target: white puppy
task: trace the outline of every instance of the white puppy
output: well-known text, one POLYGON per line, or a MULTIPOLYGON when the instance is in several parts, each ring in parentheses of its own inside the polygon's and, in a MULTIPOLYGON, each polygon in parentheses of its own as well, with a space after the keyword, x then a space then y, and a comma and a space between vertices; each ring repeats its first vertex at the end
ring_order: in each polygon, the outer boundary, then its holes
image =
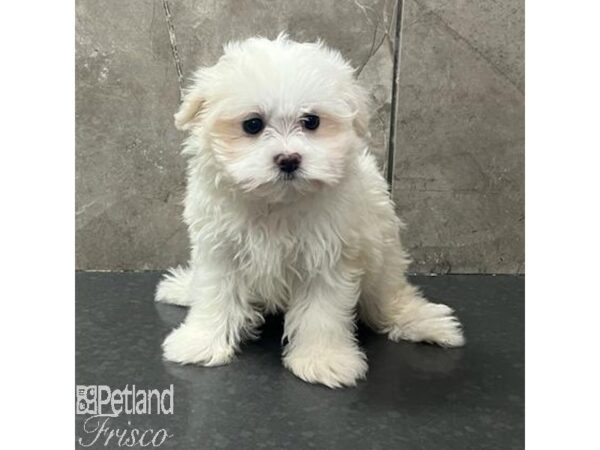
POLYGON ((167 337, 163 345, 165 359, 183 364, 220 365, 230 362, 243 339, 255 336, 266 312, 285 312, 283 364, 301 379, 334 387, 353 385, 367 373, 367 361, 355 338, 356 316, 392 340, 424 341, 450 347, 464 344, 460 325, 446 305, 429 303, 404 277, 409 260, 399 241, 400 220, 396 216, 386 183, 368 149, 368 96, 355 80, 353 69, 338 52, 318 43, 296 43, 283 35, 275 40, 255 38, 229 45, 216 65, 198 70, 175 118, 177 128, 191 132, 182 154, 189 156, 184 216, 192 246, 189 267, 173 269, 158 286, 156 300, 191 307, 184 323, 167 337))

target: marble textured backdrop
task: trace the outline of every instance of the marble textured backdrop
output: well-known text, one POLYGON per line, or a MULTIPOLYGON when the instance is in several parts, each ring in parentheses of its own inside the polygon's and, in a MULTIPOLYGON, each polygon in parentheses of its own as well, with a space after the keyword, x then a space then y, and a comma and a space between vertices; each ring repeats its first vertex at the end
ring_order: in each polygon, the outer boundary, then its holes
POLYGON ((163 269, 187 260, 187 236, 180 219, 184 182, 184 160, 178 155, 184 135, 173 128, 172 115, 179 103, 179 91, 196 67, 215 63, 225 42, 258 34, 274 38, 283 29, 297 40, 313 40, 319 37, 342 52, 359 70, 359 79, 369 88, 375 108, 372 120, 373 145, 383 161, 388 139, 392 102, 397 102, 394 195, 399 213, 409 227, 403 237, 414 259, 412 271, 424 273, 519 273, 524 271, 523 231, 524 171, 523 1, 464 0, 450 1, 404 0, 398 94, 392 100, 396 0, 306 0, 302 2, 243 0, 76 0, 76 266, 83 270, 128 270, 163 269))

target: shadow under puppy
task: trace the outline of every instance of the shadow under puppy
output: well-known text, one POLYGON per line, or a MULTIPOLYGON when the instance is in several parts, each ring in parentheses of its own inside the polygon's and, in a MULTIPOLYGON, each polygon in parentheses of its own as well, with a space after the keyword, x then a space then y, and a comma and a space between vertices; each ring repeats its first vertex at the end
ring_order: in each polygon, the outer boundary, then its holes
POLYGON ((386 184, 368 148, 368 95, 355 79, 353 69, 338 52, 320 43, 297 43, 282 35, 274 40, 255 38, 228 44, 217 65, 198 70, 175 118, 176 127, 190 132, 182 153, 188 157, 187 184, 184 215, 192 247, 188 267, 172 269, 157 287, 156 300, 191 307, 184 323, 167 337, 163 345, 165 359, 184 364, 221 365, 230 362, 243 339, 255 337, 265 313, 279 311, 285 313, 283 364, 302 380, 334 387, 355 385, 367 373, 366 357, 355 338, 356 316, 392 340, 426 341, 448 347, 461 346, 464 342, 461 327, 448 306, 428 302, 404 277, 409 260, 399 241, 400 220, 396 217, 386 184))

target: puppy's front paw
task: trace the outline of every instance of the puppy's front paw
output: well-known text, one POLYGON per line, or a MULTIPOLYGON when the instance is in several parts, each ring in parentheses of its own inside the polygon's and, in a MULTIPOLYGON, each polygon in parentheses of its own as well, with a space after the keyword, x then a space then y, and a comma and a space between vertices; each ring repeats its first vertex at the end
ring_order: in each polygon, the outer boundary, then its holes
POLYGON ((315 348, 300 348, 290 351, 283 359, 284 366, 297 376, 306 382, 323 384, 331 388, 337 388, 345 386, 355 386, 358 380, 364 379, 368 369, 365 355, 356 347, 349 348, 333 346, 325 349, 321 347, 315 348))
POLYGON ((199 364, 205 366, 217 366, 229 363, 233 358, 235 352, 232 346, 220 342, 204 330, 197 330, 184 324, 170 333, 162 344, 164 359, 170 361, 183 364, 199 364))
POLYGON ((427 342, 437 344, 444 347, 459 347, 464 345, 465 341, 462 330, 461 324, 453 314, 452 308, 442 304, 427 303, 419 304, 419 307, 408 310, 398 319, 396 324, 390 329, 388 335, 390 339, 394 341, 405 340, 416 342, 427 342))

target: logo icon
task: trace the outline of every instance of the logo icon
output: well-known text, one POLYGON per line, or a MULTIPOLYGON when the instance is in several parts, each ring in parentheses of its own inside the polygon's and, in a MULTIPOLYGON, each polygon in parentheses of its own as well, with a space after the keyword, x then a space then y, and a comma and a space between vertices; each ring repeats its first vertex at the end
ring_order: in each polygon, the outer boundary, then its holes
POLYGON ((98 391, 97 386, 91 386, 77 385, 76 390, 76 414, 97 414, 98 398, 98 391))

